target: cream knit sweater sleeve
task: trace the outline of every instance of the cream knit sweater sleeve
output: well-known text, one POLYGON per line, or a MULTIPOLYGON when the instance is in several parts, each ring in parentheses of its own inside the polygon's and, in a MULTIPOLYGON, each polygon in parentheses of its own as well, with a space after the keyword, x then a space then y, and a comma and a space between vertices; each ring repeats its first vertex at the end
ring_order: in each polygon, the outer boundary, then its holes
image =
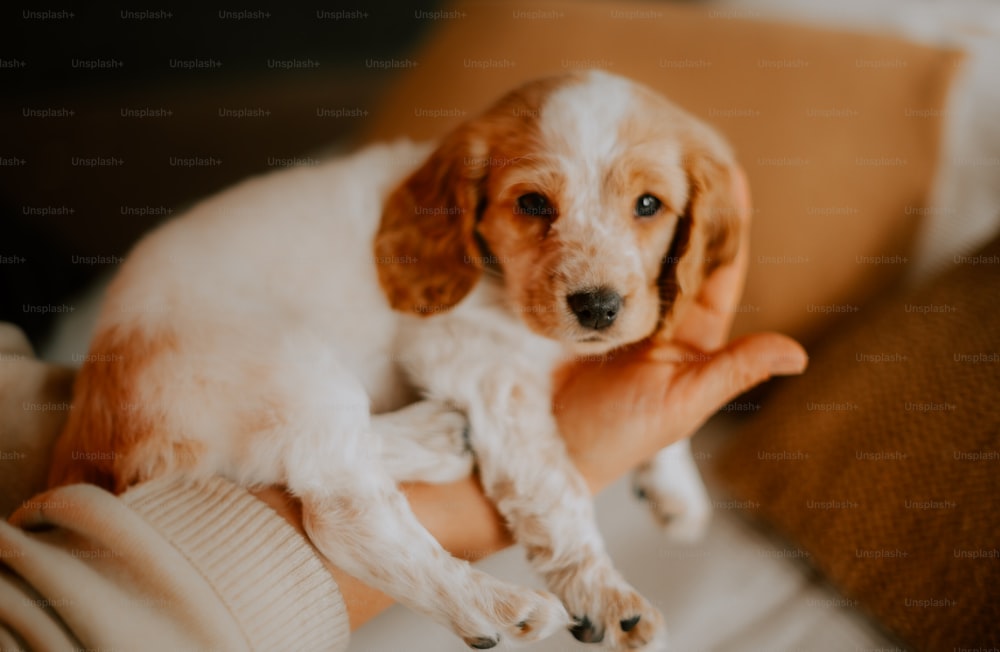
POLYGON ((25 405, 53 404, 51 368, 28 355, 15 354, 0 328, 0 471, 4 510, 15 509, 8 522, 0 522, 0 650, 113 650, 119 652, 155 650, 345 650, 349 634, 347 613, 338 587, 309 543, 267 505, 242 488, 219 478, 199 483, 165 479, 141 485, 118 497, 90 485, 73 485, 34 495, 47 465, 38 463, 55 435, 51 424, 59 421, 25 405))

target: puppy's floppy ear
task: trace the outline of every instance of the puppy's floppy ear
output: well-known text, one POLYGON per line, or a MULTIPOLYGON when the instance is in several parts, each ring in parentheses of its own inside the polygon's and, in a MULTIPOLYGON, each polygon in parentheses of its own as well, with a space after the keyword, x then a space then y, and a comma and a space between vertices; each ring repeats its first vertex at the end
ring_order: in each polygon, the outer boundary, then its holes
POLYGON ((475 234, 477 212, 484 193, 487 142, 481 133, 468 124, 460 127, 447 136, 425 162, 391 193, 384 206, 380 224, 374 243, 376 268, 381 286, 391 306, 396 310, 426 315, 448 310, 468 294, 480 277, 482 265, 475 234))
POLYGON ((740 242, 740 208, 744 201, 736 195, 735 177, 739 172, 727 154, 702 147, 695 147, 685 156, 684 165, 688 177, 689 191, 688 204, 678 224, 677 230, 660 279, 661 297, 666 317, 677 303, 693 300, 700 289, 703 281, 717 267, 730 263, 735 258, 740 242))

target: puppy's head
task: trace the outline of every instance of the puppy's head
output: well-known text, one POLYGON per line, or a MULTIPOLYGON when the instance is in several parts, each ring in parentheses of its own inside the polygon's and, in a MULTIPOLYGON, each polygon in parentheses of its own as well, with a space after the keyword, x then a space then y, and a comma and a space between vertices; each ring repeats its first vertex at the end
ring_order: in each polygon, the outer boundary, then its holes
POLYGON ((388 197, 375 243, 379 280, 393 308, 426 316, 452 308, 472 289, 487 266, 502 274, 510 307, 535 332, 567 344, 575 353, 599 353, 670 329, 684 303, 691 300, 710 270, 733 259, 738 241, 736 203, 731 191, 734 163, 726 145, 715 132, 646 87, 606 73, 586 72, 538 80, 511 92, 481 116, 462 125, 446 136, 427 160, 388 197))

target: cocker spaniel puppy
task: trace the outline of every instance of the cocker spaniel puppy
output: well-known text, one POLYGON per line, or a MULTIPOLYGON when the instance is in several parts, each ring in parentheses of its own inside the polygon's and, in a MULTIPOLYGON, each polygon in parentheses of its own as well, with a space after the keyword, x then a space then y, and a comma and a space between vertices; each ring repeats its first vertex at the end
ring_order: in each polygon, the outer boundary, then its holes
MULTIPOLYGON (((582 641, 601 641, 614 650, 658 648, 664 639, 662 616, 615 571, 596 528, 588 488, 568 458, 550 407, 552 369, 572 356, 597 355, 652 337, 666 337, 709 270, 735 256, 737 215, 729 191, 733 157, 718 134, 649 89, 615 75, 587 72, 541 79, 515 90, 435 144, 377 144, 344 158, 255 178, 211 198, 150 234, 131 253, 108 291, 87 362, 79 372, 70 418, 60 438, 50 478, 53 485, 89 480, 116 491, 169 473, 201 478, 216 473, 246 485, 284 484, 302 501, 306 530, 321 553, 347 572, 451 629, 474 648, 539 639, 564 626, 582 641), (530 590, 495 579, 446 553, 414 517, 396 483, 403 480, 450 481, 471 472, 474 461, 485 488, 552 593, 530 590)), ((708 515, 707 498, 683 443, 666 450, 639 472, 638 485, 681 537, 695 534, 708 515)))

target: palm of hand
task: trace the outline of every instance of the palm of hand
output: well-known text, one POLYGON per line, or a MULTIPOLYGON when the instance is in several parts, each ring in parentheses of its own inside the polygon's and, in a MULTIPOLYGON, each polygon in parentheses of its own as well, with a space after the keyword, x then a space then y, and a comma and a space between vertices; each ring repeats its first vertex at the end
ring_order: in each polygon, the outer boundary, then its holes
POLYGON ((554 410, 571 456, 595 490, 600 489, 662 448, 691 434, 729 400, 774 375, 802 373, 807 363, 806 353, 796 341, 776 333, 758 333, 727 342, 747 273, 749 257, 749 198, 745 178, 738 174, 733 192, 744 199, 741 215, 741 245, 735 261, 714 271, 704 284, 696 300, 687 308, 670 341, 646 341, 603 360, 571 363, 557 373, 554 410))

